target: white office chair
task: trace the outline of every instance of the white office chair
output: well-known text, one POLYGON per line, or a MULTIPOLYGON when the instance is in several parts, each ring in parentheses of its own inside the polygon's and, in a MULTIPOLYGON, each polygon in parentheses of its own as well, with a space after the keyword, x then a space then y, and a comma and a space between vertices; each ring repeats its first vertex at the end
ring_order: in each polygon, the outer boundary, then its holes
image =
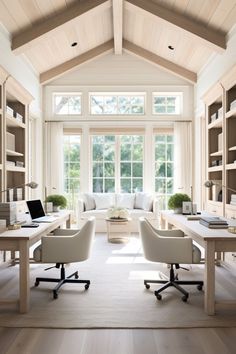
POLYGON ((58 296, 58 291, 61 286, 66 283, 85 283, 85 289, 87 290, 90 284, 90 280, 84 280, 78 279, 78 271, 66 277, 64 265, 66 263, 79 262, 87 260, 90 255, 92 243, 95 231, 95 218, 91 216, 80 230, 70 229, 56 229, 52 235, 42 237, 41 245, 35 249, 33 257, 36 262, 49 263, 56 263, 55 267, 50 267, 44 270, 47 270, 53 268, 61 268, 60 278, 49 278, 37 277, 35 281, 35 286, 38 286, 40 282, 58 282, 57 286, 53 290, 53 296, 55 300, 58 296), (71 279, 74 275, 75 279, 71 279))
POLYGON ((174 272, 174 265, 178 270, 180 263, 187 264, 200 263, 201 257, 200 249, 192 243, 192 239, 189 237, 184 237, 184 233, 179 230, 161 230, 155 229, 145 218, 140 218, 140 232, 143 249, 145 258, 150 261, 170 264, 170 273, 169 280, 144 280, 144 284, 148 290, 150 287, 150 283, 166 284, 154 292, 155 296, 159 300, 163 299, 160 293, 168 287, 172 286, 179 290, 184 295, 182 299, 185 303, 189 296, 188 292, 181 287, 180 284, 191 285, 197 285, 197 290, 202 290, 203 285, 203 281, 185 281, 178 280, 178 276, 174 272))

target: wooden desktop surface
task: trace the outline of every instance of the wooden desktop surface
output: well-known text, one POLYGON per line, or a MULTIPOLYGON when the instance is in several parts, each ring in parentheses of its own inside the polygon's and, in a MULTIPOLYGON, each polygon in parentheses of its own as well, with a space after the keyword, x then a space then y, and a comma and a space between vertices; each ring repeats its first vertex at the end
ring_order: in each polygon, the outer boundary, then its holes
MULTIPOLYGON (((231 233, 226 229, 210 229, 201 224, 196 220, 189 221, 185 215, 179 214, 175 214, 170 211, 163 211, 161 214, 161 223, 163 228, 170 228, 173 226, 182 230, 185 234, 189 236, 205 249, 205 258, 204 281, 204 304, 205 312, 209 315, 214 315, 217 309, 225 309, 236 308, 236 301, 229 301, 225 300, 219 301, 215 301, 215 253, 236 251, 236 235, 231 233)), ((236 226, 236 221, 228 220, 230 226, 236 226)), ((210 216, 206 213, 203 213, 203 215, 210 216)))
POLYGON ((56 213, 57 217, 56 220, 50 223, 40 223, 38 228, 23 228, 16 230, 9 230, 5 231, 0 234, 0 249, 14 252, 19 251, 19 300, 0 300, 0 304, 12 302, 13 303, 17 302, 19 305, 19 311, 22 313, 28 312, 30 304, 30 292, 29 269, 30 265, 29 252, 29 248, 34 244, 41 239, 41 237, 49 233, 59 227, 65 223, 67 228, 70 228, 70 223, 71 211, 65 210, 56 213))

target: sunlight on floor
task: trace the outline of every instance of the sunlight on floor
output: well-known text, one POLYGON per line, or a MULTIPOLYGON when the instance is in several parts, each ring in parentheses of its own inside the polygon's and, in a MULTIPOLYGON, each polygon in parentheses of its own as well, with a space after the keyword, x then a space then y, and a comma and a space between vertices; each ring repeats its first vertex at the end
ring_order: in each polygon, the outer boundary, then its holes
POLYGON ((169 278, 165 274, 160 271, 131 271, 129 274, 129 280, 146 279, 151 279, 149 280, 155 279, 153 280, 158 279, 166 280, 169 278))

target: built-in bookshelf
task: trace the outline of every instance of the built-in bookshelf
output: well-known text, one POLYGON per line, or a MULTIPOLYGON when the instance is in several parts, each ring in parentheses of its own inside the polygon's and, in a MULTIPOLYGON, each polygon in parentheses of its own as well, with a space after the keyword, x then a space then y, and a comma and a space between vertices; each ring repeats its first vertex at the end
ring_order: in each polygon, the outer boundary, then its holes
POLYGON ((2 68, 0 68, 0 89, 1 95, 0 95, 1 137, 2 137, 0 147, 1 155, 0 160, 1 176, 0 181, 1 191, 9 190, 1 193, 0 198, 2 202, 24 200, 26 197, 26 190, 23 186, 17 189, 10 189, 16 186, 23 185, 28 182, 28 107, 32 97, 21 85, 2 68))
POLYGON ((206 180, 212 180, 214 183, 213 187, 209 188, 206 194, 206 209, 210 212, 232 218, 236 218, 236 203, 234 193, 236 196, 236 107, 236 65, 231 70, 224 75, 204 96, 204 100, 206 105, 206 139, 207 145, 206 149, 207 153, 206 180))

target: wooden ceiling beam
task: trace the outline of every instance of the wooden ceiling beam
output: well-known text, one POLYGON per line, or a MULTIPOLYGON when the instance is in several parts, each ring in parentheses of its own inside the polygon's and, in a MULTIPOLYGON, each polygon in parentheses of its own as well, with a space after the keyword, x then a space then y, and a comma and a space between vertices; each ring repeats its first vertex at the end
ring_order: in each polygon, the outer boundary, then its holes
POLYGON ((18 54, 23 52, 28 49, 33 45, 34 45, 44 37, 51 34, 52 32, 58 30, 62 26, 74 20, 80 16, 92 10, 98 6, 102 11, 104 7, 111 6, 110 0, 88 0, 81 2, 77 2, 74 6, 70 7, 66 10, 40 23, 35 25, 31 28, 28 29, 13 36, 12 41, 12 51, 18 54))
POLYGON ((131 4, 165 21, 166 21, 172 25, 182 29, 190 33, 196 37, 206 46, 218 52, 223 52, 226 48, 226 34, 215 30, 189 18, 181 14, 168 9, 163 7, 152 1, 140 0, 126 0, 126 4, 129 8, 129 4, 131 4))
POLYGON ((197 81, 197 74, 178 65, 155 54, 136 45, 124 39, 123 44, 123 48, 129 52, 130 52, 150 62, 159 66, 159 67, 180 77, 183 78, 192 83, 196 83, 197 81))
POLYGON ((112 51, 114 43, 112 38, 112 40, 111 40, 100 45, 74 58, 63 63, 40 74, 40 82, 41 84, 45 84, 53 79, 54 79, 74 69, 80 65, 89 61, 97 57, 112 51))
POLYGON ((123 29, 123 1, 125 0, 112 0, 113 23, 114 43, 114 53, 119 55, 122 54, 122 49, 123 29))

